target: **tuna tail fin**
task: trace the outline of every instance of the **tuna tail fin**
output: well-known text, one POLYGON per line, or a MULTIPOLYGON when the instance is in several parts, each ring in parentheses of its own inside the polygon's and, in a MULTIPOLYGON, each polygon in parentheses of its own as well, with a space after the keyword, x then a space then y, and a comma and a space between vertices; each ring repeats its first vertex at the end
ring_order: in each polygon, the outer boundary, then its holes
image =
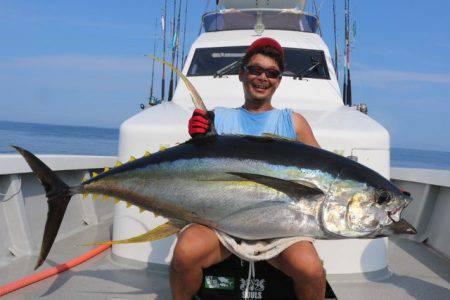
POLYGON ((22 148, 15 146, 11 146, 14 148, 22 155, 45 189, 48 206, 49 208, 40 252, 35 269, 42 265, 46 258, 53 244, 59 229, 69 202, 73 194, 72 193, 69 186, 62 181, 52 170, 33 154, 22 148))

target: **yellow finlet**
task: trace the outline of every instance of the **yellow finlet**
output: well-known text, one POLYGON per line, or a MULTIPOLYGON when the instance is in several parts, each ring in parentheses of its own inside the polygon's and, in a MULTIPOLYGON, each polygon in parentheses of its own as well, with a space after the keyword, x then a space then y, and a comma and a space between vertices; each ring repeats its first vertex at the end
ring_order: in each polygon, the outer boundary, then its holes
POLYGON ((97 200, 97 199, 99 195, 97 194, 92 194, 92 198, 94 201, 97 200))
POLYGON ((114 198, 114 203, 117 204, 120 202, 120 199, 115 197, 114 198))
POLYGON ((136 157, 134 156, 130 156, 129 161, 129 162, 137 160, 136 159, 136 157))
POLYGON ((164 146, 160 146, 159 151, 164 151, 168 149, 168 147, 164 146))
POLYGON ((109 196, 107 195, 103 195, 103 199, 102 199, 105 203, 108 199, 109 201, 109 196))
POLYGON ((92 173, 92 178, 94 178, 98 176, 99 175, 95 172, 92 173))
POLYGON ((141 213, 145 211, 146 211, 146 209, 141 207, 139 207, 139 212, 141 213))
POLYGON ((123 164, 119 161, 118 160, 115 164, 115 167, 118 167, 122 165, 123 164))
POLYGON ((107 172, 111 169, 109 167, 105 167, 103 172, 107 172))
POLYGON ((144 155, 145 157, 150 156, 151 156, 151 153, 149 151, 145 151, 144 155))
POLYGON ((83 193, 82 195, 82 199, 86 199, 88 196, 88 194, 87 193, 83 193))
POLYGON ((160 214, 153 212, 154 216, 157 217, 162 216, 160 214))
POLYGON ((132 206, 133 205, 129 202, 126 202, 126 207, 128 208, 132 206))
POLYGON ((102 245, 107 244, 119 244, 138 243, 154 241, 162 239, 172 235, 180 231, 180 228, 176 226, 169 221, 143 234, 127 239, 113 241, 82 244, 82 246, 102 245))

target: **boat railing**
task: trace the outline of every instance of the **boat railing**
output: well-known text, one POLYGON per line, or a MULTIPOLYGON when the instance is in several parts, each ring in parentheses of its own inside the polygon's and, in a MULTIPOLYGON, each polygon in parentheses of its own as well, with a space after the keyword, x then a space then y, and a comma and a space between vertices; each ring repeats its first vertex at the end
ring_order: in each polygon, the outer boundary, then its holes
POLYGON ((450 228, 450 170, 423 169, 413 168, 391 168, 391 179, 395 185, 411 193, 413 197, 413 201, 404 211, 402 217, 407 220, 417 229, 418 233, 408 238, 419 242, 423 242, 447 257, 450 258, 450 236, 447 229, 450 228))
MULTIPOLYGON (((13 260, 26 256, 37 254, 42 236, 47 212, 47 205, 44 191, 23 158, 19 155, 13 154, 1 154, 0 160, 0 267, 7 264, 13 260)), ((78 185, 84 179, 89 178, 93 171, 113 166, 116 160, 115 156, 49 155, 38 155, 61 179, 69 185, 78 185)), ((106 202, 100 201, 85 201, 82 196, 76 195, 71 202, 57 239, 61 239, 80 231, 91 225, 96 225, 106 220, 112 220, 113 214, 113 206, 110 201, 106 202)))

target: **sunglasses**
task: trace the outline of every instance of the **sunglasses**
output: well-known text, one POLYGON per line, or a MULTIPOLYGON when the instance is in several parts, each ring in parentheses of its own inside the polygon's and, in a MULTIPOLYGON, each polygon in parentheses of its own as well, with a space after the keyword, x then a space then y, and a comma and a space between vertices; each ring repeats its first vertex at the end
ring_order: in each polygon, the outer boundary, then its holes
POLYGON ((258 76, 262 74, 263 73, 265 73, 266 77, 272 79, 280 78, 281 77, 281 73, 279 70, 273 69, 266 69, 259 66, 245 66, 243 67, 244 71, 245 71, 252 75, 258 76))

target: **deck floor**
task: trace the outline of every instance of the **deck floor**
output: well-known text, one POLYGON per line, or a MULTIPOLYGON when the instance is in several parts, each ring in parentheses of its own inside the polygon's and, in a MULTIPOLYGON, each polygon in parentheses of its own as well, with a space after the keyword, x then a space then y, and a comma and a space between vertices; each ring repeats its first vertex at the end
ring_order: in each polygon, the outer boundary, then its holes
MULTIPOLYGON (((97 300, 106 299, 170 299, 170 295, 167 268, 141 269, 113 261, 110 249, 91 260, 59 275, 31 285, 2 297, 2 300, 25 299, 93 299, 97 300)), ((406 240, 397 239, 389 241, 389 253, 391 276, 386 279, 375 281, 367 279, 357 279, 341 275, 337 276, 329 276, 328 280, 339 299, 450 299, 450 261, 443 256, 436 253, 425 245, 406 240)), ((87 248, 73 246, 88 241, 101 240, 109 236, 110 224, 106 224, 90 228, 56 243, 46 264, 38 270, 60 263, 86 252, 87 248)), ((16 260, 0 268, 0 285, 13 281, 33 272, 36 257, 29 257, 16 260)))

